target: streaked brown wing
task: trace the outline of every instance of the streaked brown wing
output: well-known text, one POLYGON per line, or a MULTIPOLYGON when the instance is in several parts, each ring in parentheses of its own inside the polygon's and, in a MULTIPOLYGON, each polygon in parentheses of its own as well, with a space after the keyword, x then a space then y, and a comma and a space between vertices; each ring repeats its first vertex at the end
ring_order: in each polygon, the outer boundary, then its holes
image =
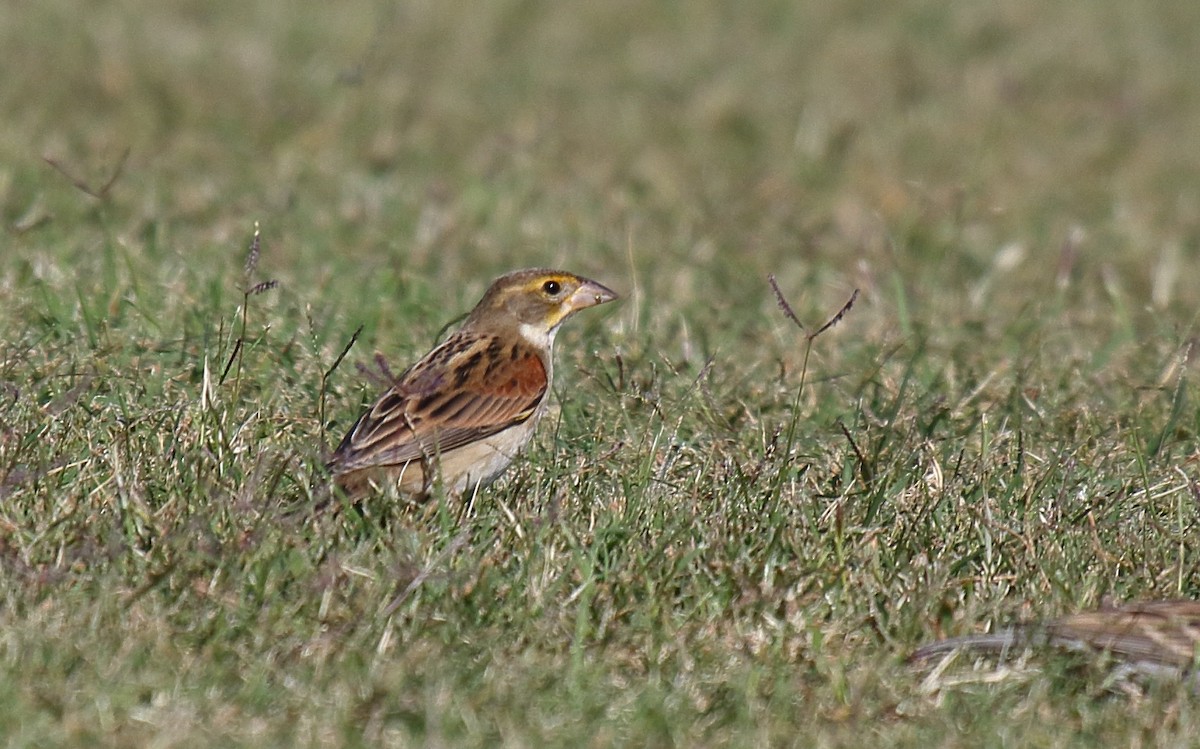
POLYGON ((1168 600, 1136 603, 1066 616, 1048 624, 1047 630, 1056 641, 1067 642, 1076 641, 1125 659, 1183 666, 1192 665, 1200 647, 1200 602, 1188 600, 1168 600))
POLYGON ((1072 649, 1086 648, 1107 653, 1129 664, 1171 668, 1176 671, 1192 667, 1200 650, 1200 600, 1158 600, 1103 607, 1099 609, 1065 616, 1045 623, 1020 625, 993 633, 952 638, 926 644, 913 653, 909 660, 919 661, 942 656, 956 650, 1002 653, 1017 647, 1050 645, 1072 649))
POLYGON ((329 469, 336 474, 380 466, 397 465, 443 453, 501 431, 531 418, 547 393, 548 373, 537 352, 522 342, 508 345, 491 335, 466 339, 452 337, 404 374, 399 382, 382 395, 351 429, 330 460, 329 469))

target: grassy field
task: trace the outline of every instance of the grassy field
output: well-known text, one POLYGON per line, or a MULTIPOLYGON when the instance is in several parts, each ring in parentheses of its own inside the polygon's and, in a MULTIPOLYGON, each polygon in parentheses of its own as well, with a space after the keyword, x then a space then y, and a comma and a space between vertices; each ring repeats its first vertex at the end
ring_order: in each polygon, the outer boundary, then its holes
POLYGON ((1184 746, 1200 744, 1200 710, 1186 688, 1164 682, 1129 696, 1080 659, 1038 659, 1043 668, 966 668, 932 681, 903 661, 919 642, 1126 599, 1200 595, 1197 362, 1200 256, 1200 4, 1185 0, 997 3, 867 2, 297 2, 15 0, 0 6, 0 475, 0 735, 9 747, 389 746, 1184 746), (377 352, 397 371, 428 348, 501 271, 556 265, 599 279, 625 298, 570 322, 559 337, 555 411, 524 458, 469 506, 443 501, 419 509, 373 498, 361 515, 312 512, 320 463, 379 387, 377 352), (821 324, 859 288, 858 304, 812 346, 776 305, 770 273, 805 325, 821 324))

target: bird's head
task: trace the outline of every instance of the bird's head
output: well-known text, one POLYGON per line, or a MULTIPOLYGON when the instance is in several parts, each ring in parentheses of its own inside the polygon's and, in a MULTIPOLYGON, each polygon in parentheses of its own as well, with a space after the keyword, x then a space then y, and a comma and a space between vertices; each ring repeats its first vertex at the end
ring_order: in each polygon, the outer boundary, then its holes
POLYGON ((575 312, 617 299, 617 294, 599 283, 568 272, 548 269, 530 269, 511 272, 495 280, 468 318, 466 325, 478 327, 500 327, 515 326, 524 337, 536 343, 551 342, 559 325, 575 312))

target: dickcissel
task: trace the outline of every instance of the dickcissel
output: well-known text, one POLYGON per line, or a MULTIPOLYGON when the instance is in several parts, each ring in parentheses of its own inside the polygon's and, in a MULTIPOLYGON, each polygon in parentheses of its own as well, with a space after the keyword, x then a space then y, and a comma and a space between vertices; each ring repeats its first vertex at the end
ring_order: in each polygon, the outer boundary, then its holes
POLYGON ((358 419, 327 463, 336 484, 349 496, 360 495, 371 487, 395 486, 404 498, 425 499, 437 485, 451 496, 467 493, 499 476, 529 441, 538 422, 547 409, 553 377, 552 349, 559 326, 575 312, 617 299, 617 294, 599 283, 568 272, 545 269, 529 269, 508 273, 495 280, 458 330, 404 372, 358 419))
POLYGON ((1175 599, 1137 602, 1121 605, 1106 605, 1096 610, 1082 612, 1043 622, 1024 624, 989 634, 970 635, 933 642, 917 649, 909 660, 926 661, 960 651, 1003 655, 1008 653, 1019 654, 1031 647, 1048 647, 1104 653, 1122 664, 1133 674, 1152 675, 1182 675, 1194 669, 1200 649, 1200 601, 1175 599))

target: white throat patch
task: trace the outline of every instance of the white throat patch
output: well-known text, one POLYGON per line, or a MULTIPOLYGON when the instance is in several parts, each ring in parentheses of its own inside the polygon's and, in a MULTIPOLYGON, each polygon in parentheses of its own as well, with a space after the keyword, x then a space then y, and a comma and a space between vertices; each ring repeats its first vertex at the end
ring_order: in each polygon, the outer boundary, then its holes
POLYGON ((552 346, 557 332, 557 326, 547 331, 541 329, 536 326, 526 323, 522 323, 519 327, 519 332, 524 339, 534 346, 540 349, 544 348, 549 350, 552 346))

